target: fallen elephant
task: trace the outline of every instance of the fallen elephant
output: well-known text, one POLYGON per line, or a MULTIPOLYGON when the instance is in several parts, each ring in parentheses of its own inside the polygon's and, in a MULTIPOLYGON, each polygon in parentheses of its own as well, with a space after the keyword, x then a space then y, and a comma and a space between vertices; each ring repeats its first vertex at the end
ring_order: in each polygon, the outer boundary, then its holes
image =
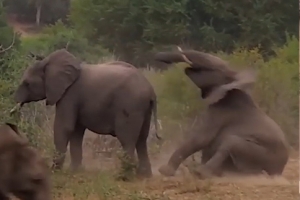
POLYGON ((247 91, 255 82, 255 74, 249 70, 238 72, 233 71, 225 61, 213 55, 192 50, 182 51, 178 52, 161 52, 156 54, 155 59, 169 64, 173 63, 186 62, 189 66, 185 69, 185 73, 192 81, 197 86, 201 89, 202 98, 209 104, 203 115, 203 123, 197 131, 180 146, 177 149, 172 155, 167 164, 163 166, 159 169, 160 173, 167 176, 173 176, 181 163, 188 157, 198 151, 202 150, 202 165, 196 170, 196 174, 200 177, 205 178, 213 176, 218 176, 227 171, 245 174, 259 174, 265 172, 270 175, 281 175, 288 160, 289 155, 288 146, 285 135, 277 123, 261 110, 247 91))

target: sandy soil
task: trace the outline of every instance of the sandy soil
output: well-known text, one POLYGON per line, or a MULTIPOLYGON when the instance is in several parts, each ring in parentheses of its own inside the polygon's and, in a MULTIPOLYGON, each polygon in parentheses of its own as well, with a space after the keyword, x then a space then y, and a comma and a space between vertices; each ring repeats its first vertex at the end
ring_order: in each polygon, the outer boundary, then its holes
MULTIPOLYGON (((282 176, 273 178, 265 176, 259 176, 239 177, 235 176, 228 177, 216 178, 209 180, 200 180, 192 177, 185 167, 181 167, 175 177, 167 178, 160 175, 157 170, 169 157, 172 151, 169 151, 156 158, 151 159, 154 177, 150 179, 141 181, 136 181, 132 183, 117 183, 119 184, 128 191, 139 191, 140 196, 145 196, 144 199, 155 200, 179 199, 186 200, 234 200, 251 200, 259 198, 261 200, 292 200, 299 199, 299 153, 292 149, 290 158, 282 176)), ((86 152, 84 160, 85 166, 89 166, 90 169, 101 168, 103 169, 114 166, 113 162, 113 158, 105 160, 93 159, 91 156, 90 149, 86 146, 84 150, 86 152)), ((88 133, 88 137, 94 137, 94 133, 88 133)))
POLYGON ((156 195, 160 195, 166 196, 170 199, 195 200, 193 199, 234 200, 251 200, 259 198, 261 200, 292 200, 299 199, 299 189, 298 185, 299 181, 298 171, 299 167, 299 157, 298 152, 293 152, 282 177, 271 178, 263 176, 249 177, 229 177, 217 178, 210 180, 199 180, 193 177, 186 172, 188 170, 182 170, 182 172, 176 176, 171 178, 164 178, 157 174, 151 179, 143 182, 138 182, 127 185, 128 189, 134 190, 133 189, 142 191, 147 194, 152 193, 156 195))

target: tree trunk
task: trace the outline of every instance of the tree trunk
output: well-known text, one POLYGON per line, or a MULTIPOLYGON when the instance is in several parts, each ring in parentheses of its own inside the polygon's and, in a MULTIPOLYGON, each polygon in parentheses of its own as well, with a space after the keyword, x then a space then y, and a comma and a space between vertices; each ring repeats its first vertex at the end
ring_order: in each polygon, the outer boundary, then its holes
POLYGON ((43 7, 41 5, 37 5, 36 19, 36 25, 39 26, 40 26, 41 9, 43 7))

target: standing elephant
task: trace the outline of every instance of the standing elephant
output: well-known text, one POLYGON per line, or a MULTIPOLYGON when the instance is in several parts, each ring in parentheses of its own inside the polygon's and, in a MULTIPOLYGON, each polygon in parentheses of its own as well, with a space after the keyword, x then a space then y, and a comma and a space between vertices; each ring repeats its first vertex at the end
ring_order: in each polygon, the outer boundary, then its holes
POLYGON ((0 198, 2 200, 10 200, 9 195, 13 194, 17 197, 22 200, 50 200, 51 196, 50 177, 49 178, 50 173, 45 161, 38 153, 35 149, 31 148, 25 138, 22 138, 20 134, 16 125, 8 123, 0 125, 0 133, 1 137, 0 142, 0 198))
POLYGON ((56 112, 54 124, 54 142, 56 149, 61 156, 53 160, 53 168, 60 169, 63 165, 68 144, 70 141, 71 169, 78 169, 82 163, 82 144, 85 130, 88 129, 98 134, 110 135, 118 138, 124 150, 131 159, 136 148, 139 160, 138 175, 149 177, 152 176, 151 164, 148 156, 147 141, 152 113, 153 112, 157 132, 156 99, 156 95, 152 86, 137 68, 125 62, 117 61, 94 65, 81 63, 77 58, 65 49, 61 49, 53 52, 46 57, 37 56, 37 61, 26 69, 24 73, 20 84, 15 93, 15 99, 21 106, 26 103, 43 100, 46 99, 46 105, 56 105, 56 112))
POLYGON ((172 63, 185 62, 190 65, 185 69, 185 73, 201 90, 201 97, 208 102, 208 106, 204 112, 203 121, 198 131, 180 145, 172 155, 167 164, 159 168, 160 173, 166 176, 173 176, 181 163, 188 157, 198 151, 202 150, 201 168, 197 169, 197 174, 203 178, 207 177, 218 176, 227 171, 243 174, 258 174, 264 172, 270 175, 281 175, 288 160, 288 145, 283 132, 280 127, 255 104, 247 89, 254 84, 255 78, 255 74, 247 70, 240 72, 236 72, 230 69, 227 63, 218 57, 209 54, 191 50, 183 51, 181 49, 179 53, 165 52, 160 52, 155 55, 155 59, 168 64, 172 63))

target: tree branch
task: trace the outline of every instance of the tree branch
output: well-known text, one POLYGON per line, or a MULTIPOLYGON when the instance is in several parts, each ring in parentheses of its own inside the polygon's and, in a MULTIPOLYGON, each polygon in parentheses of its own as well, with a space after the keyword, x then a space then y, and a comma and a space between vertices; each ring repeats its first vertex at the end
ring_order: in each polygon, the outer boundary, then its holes
POLYGON ((4 49, 2 45, 0 45, 0 54, 5 52, 6 51, 7 51, 13 47, 15 41, 16 33, 15 31, 14 34, 14 35, 12 43, 11 43, 9 47, 8 45, 8 47, 4 49))

